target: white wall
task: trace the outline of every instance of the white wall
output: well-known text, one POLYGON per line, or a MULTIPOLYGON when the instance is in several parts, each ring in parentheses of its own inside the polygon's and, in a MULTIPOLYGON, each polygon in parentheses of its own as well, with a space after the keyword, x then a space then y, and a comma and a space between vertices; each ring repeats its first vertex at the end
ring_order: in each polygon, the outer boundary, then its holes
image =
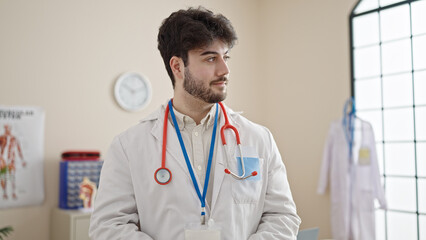
POLYGON ((298 210, 303 220, 302 227, 321 226, 321 237, 329 237, 328 197, 316 196, 315 190, 323 143, 329 121, 339 116, 344 99, 349 96, 349 65, 348 14, 355 0, 328 0, 324 1, 306 0, 236 0, 158 1, 136 0, 115 1, 111 0, 73 1, 41 0, 36 1, 10 0, 0 0, 0 105, 32 105, 44 107, 46 114, 45 159, 45 177, 46 199, 43 205, 30 207, 0 210, 0 226, 11 225, 15 228, 14 239, 49 239, 50 211, 58 204, 58 169, 61 152, 70 149, 97 149, 105 153, 114 135, 134 124, 172 96, 172 88, 156 46, 157 31, 162 20, 175 10, 189 6, 203 5, 228 17, 233 22, 240 40, 232 51, 230 91, 227 103, 236 110, 242 110, 248 118, 265 125, 272 130, 283 155, 298 210), (113 83, 120 74, 130 70, 140 72, 150 79, 154 94, 151 104, 141 112, 129 113, 120 109, 112 98, 113 83))

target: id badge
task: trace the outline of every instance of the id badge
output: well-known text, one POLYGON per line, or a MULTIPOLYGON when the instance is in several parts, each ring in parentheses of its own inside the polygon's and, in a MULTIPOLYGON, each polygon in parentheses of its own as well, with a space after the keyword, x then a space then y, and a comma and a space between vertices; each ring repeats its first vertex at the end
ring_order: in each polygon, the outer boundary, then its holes
POLYGON ((370 157, 371 157, 370 154, 370 149, 366 147, 362 147, 359 151, 359 165, 370 165, 371 160, 370 157))
POLYGON ((217 226, 215 226, 213 222, 209 220, 209 223, 205 225, 201 225, 200 223, 191 223, 186 225, 185 228, 185 240, 219 240, 221 239, 221 229, 217 226))

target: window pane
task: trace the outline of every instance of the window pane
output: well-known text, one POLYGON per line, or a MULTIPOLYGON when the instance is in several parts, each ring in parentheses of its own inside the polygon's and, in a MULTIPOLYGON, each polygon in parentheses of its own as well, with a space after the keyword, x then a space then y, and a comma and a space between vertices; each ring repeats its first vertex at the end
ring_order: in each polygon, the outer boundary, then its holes
POLYGON ((416 1, 418 2, 413 2, 411 5, 412 27, 412 31, 413 35, 421 34, 422 33, 426 33, 426 13, 425 15, 426 9, 426 1, 416 1))
POLYGON ((381 111, 359 111, 358 113, 357 111, 357 116, 362 119, 369 122, 372 126, 374 131, 374 136, 375 134, 376 141, 383 141, 382 135, 383 131, 382 126, 382 115, 381 111))
POLYGON ((417 239, 417 218, 415 214, 410 214, 393 212, 389 212, 387 213, 388 219, 388 225, 387 229, 388 233, 388 240, 417 239))
POLYGON ((396 3, 404 1, 405 0, 380 0, 380 6, 385 6, 396 3))
POLYGON ((381 108, 381 82, 380 78, 375 78, 373 79, 355 80, 355 91, 356 107, 358 110, 367 109, 381 108))
POLYGON ((379 7, 378 0, 362 0, 358 5, 356 9, 355 8, 354 13, 361 13, 370 10, 375 9, 379 7))
POLYGON ((374 46, 372 47, 363 48, 355 49, 354 52, 354 70, 355 68, 354 74, 356 79, 368 77, 380 76, 380 50, 379 46, 374 46))
POLYGON ((389 209, 394 210, 400 210, 416 212, 416 187, 414 178, 400 178, 386 177, 386 197, 388 204, 389 209))
POLYGON ((406 39, 404 40, 387 43, 382 45, 382 61, 383 73, 384 75, 394 73, 406 72, 411 71, 411 46, 410 39, 406 39))
POLYGON ((426 140, 426 107, 417 107, 415 111, 416 117, 416 139, 419 140, 426 140))
POLYGON ((419 143, 418 141, 416 149, 417 157, 417 172, 418 176, 425 177, 426 177, 426 143, 419 143))
POLYGON ((419 70, 426 69, 426 36, 420 36, 418 37, 413 37, 413 65, 415 70, 419 70))
POLYGON ((357 17, 353 19, 353 34, 354 46, 357 47, 370 44, 379 43, 379 30, 378 13, 376 12, 374 13, 373 13, 357 17))
POLYGON ((414 147, 414 143, 385 143, 386 170, 386 174, 395 175, 415 176, 415 162, 414 147))
POLYGON ((422 71, 420 72, 414 72, 414 82, 415 100, 415 104, 418 105, 422 104, 426 104, 426 71, 422 71))
POLYGON ((381 33, 381 41, 383 42, 400 38, 409 37, 410 35, 410 21, 409 8, 408 4, 404 4, 404 5, 397 7, 392 8, 385 10, 380 13, 381 33))
POLYGON ((384 110, 384 136, 386 141, 395 141, 414 140, 413 117, 413 108, 403 108, 405 109, 400 109, 384 110))
POLYGON ((419 218, 419 222, 420 238, 418 239, 422 240, 426 240, 426 216, 420 215, 419 218))
POLYGON ((385 218, 384 211, 379 209, 375 211, 376 229, 376 239, 385 239, 385 218))
POLYGON ((419 212, 424 213, 426 213, 426 180, 424 179, 418 179, 418 191, 419 197, 418 195, 419 212))
POLYGON ((386 109, 386 107, 409 106, 413 106, 413 99, 412 76, 410 72, 406 74, 394 75, 383 78, 383 105, 386 109))

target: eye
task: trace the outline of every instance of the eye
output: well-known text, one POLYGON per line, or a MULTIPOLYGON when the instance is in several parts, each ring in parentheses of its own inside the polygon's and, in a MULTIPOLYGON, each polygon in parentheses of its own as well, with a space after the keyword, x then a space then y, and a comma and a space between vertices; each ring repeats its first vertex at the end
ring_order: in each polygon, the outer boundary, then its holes
POLYGON ((206 61, 210 62, 214 62, 216 59, 216 57, 210 57, 206 59, 208 60, 206 61))
POLYGON ((227 55, 226 54, 223 58, 226 63, 231 57, 227 55))

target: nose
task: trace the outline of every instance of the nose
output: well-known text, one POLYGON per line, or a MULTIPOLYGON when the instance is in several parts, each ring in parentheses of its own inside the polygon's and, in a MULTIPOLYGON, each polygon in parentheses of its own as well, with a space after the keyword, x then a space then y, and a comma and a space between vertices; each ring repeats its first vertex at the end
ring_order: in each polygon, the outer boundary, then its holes
POLYGON ((220 76, 225 76, 229 74, 230 72, 229 68, 225 59, 223 58, 222 57, 218 64, 217 69, 217 75, 220 76))

